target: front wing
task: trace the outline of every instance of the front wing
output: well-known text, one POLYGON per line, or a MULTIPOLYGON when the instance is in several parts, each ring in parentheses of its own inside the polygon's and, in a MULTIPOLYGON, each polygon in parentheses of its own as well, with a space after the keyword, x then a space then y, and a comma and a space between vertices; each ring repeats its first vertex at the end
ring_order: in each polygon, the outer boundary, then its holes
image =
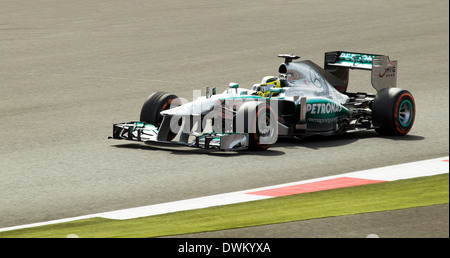
POLYGON ((142 142, 147 144, 164 146, 167 145, 174 145, 207 149, 228 150, 243 150, 248 149, 249 139, 249 135, 246 133, 205 133, 201 134, 195 133, 186 133, 180 132, 181 136, 177 139, 170 141, 158 140, 158 135, 159 131, 157 127, 151 124, 137 121, 130 122, 113 124, 113 136, 110 136, 109 139, 126 140, 142 142))

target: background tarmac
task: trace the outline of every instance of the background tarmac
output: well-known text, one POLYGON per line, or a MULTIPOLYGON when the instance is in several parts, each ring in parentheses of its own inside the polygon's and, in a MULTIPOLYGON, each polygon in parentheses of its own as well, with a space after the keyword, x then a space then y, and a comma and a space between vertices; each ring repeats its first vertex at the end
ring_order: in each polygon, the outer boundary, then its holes
MULTIPOLYGON (((0 227, 12 226, 248 189, 445 156, 449 154, 449 2, 445 0, 358 1, 305 0, 299 1, 208 1, 204 0, 134 1, 58 1, 54 0, 24 1, 2 0, 0 4, 0 163, 0 227), (206 86, 217 87, 219 92, 226 89, 229 82, 238 82, 247 89, 266 75, 275 75, 282 60, 276 57, 279 53, 293 53, 322 65, 324 52, 334 50, 387 54, 399 63, 397 86, 411 91, 416 99, 417 112, 415 125, 408 136, 399 138, 379 137, 374 131, 328 138, 318 137, 295 142, 282 140, 265 153, 206 152, 201 150, 160 148, 106 139, 112 132, 112 124, 138 119, 141 106, 149 94, 155 91, 168 91, 191 101, 193 90, 203 90, 206 86)), ((370 83, 370 72, 351 71, 349 91, 375 92, 370 83)), ((448 227, 448 207, 446 212, 433 210, 433 216, 448 227)))

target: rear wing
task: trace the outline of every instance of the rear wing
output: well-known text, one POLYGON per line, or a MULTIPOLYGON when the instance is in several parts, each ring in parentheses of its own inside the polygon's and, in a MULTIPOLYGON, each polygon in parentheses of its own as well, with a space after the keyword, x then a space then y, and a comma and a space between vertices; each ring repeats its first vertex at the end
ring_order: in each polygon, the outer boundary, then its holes
POLYGON ((397 61, 390 61, 388 56, 384 55, 370 54, 339 51, 325 52, 325 60, 324 69, 343 81, 346 85, 344 90, 339 91, 346 91, 348 81, 349 69, 371 70, 371 82, 373 87, 378 91, 383 90, 381 89, 396 87, 397 75, 397 61))

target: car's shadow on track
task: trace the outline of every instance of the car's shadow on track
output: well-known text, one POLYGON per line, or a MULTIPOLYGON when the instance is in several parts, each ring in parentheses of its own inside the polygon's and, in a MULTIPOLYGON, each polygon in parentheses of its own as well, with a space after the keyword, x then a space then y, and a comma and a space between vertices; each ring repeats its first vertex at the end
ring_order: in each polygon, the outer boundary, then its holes
POLYGON ((112 147, 130 149, 140 150, 159 151, 165 151, 169 152, 174 155, 206 155, 220 157, 228 157, 238 155, 242 156, 243 155, 273 156, 279 156, 287 154, 282 151, 277 150, 269 149, 265 151, 251 151, 247 150, 241 151, 226 151, 207 149, 192 148, 188 147, 180 146, 175 146, 177 145, 167 147, 163 146, 157 146, 149 145, 141 143, 127 143, 129 144, 112 145, 112 147))
POLYGON ((381 136, 377 133, 373 131, 364 131, 360 132, 330 136, 312 136, 301 139, 295 138, 279 138, 277 142, 269 149, 265 151, 252 151, 248 150, 242 151, 224 151, 208 149, 201 149, 175 145, 171 146, 157 146, 140 143, 134 143, 118 144, 112 145, 112 147, 128 149, 156 151, 166 151, 174 155, 207 155, 221 157, 228 157, 236 155, 245 156, 245 155, 252 156, 279 156, 287 154, 282 149, 292 149, 307 148, 316 150, 324 148, 337 147, 348 145, 360 140, 376 138, 388 139, 394 141, 413 141, 424 140, 425 137, 416 135, 394 136, 381 136))
POLYGON ((424 140, 425 138, 426 137, 415 135, 408 135, 410 134, 403 136, 377 136, 379 137, 396 141, 413 141, 424 140))
POLYGON ((312 149, 317 149, 343 146, 354 143, 354 142, 366 139, 374 139, 378 138, 383 139, 388 139, 394 141, 413 141, 424 140, 425 137, 415 135, 395 136, 382 136, 374 131, 360 131, 362 132, 357 132, 345 134, 328 136, 312 136, 300 139, 292 138, 279 138, 277 142, 273 147, 296 148, 300 148, 304 147, 312 149))

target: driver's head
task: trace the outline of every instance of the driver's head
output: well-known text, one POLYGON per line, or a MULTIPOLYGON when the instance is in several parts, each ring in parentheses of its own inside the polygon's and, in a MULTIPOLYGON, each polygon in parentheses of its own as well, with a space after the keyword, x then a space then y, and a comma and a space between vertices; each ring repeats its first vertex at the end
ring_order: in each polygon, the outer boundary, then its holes
MULTIPOLYGON (((256 89, 256 93, 257 95, 262 97, 266 97, 270 96, 270 89, 273 88, 281 88, 281 86, 279 78, 275 76, 265 76, 262 80, 261 82, 256 89)), ((277 94, 276 93, 272 95, 272 96, 277 94)))
POLYGON ((260 84, 262 86, 270 86, 266 88, 281 88, 281 86, 279 78, 275 76, 265 76, 262 80, 260 84))

